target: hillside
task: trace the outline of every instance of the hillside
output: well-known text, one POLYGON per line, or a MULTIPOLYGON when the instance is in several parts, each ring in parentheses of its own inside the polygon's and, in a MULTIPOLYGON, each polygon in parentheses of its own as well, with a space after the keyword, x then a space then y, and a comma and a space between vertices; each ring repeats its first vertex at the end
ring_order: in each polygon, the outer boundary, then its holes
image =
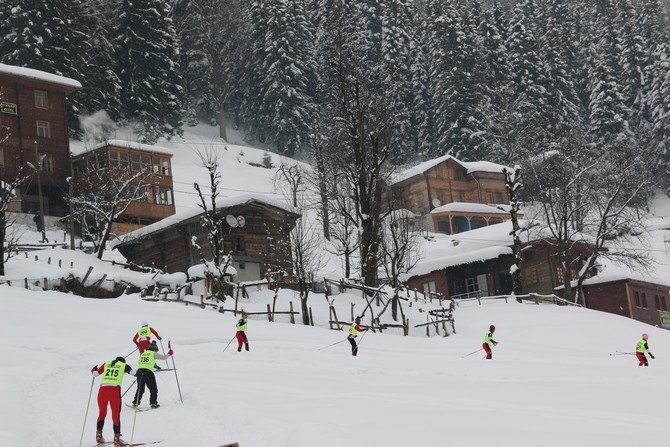
MULTIPOLYGON (((498 302, 462 303, 456 310, 456 333, 448 337, 401 336, 373 333, 360 337, 360 356, 352 357, 342 332, 251 318, 248 329, 251 351, 239 353, 232 346, 222 352, 234 334, 234 316, 170 303, 141 301, 136 294, 111 300, 87 299, 51 292, 34 292, 2 286, 2 341, 0 445, 77 446, 84 427, 84 445, 93 445, 96 409, 95 397, 100 380, 92 381, 88 371, 94 365, 131 352, 133 336, 141 320, 148 320, 174 348, 180 388, 172 371, 157 373, 161 409, 137 414, 133 441, 163 440, 160 446, 212 447, 235 440, 242 447, 328 447, 351 443, 365 447, 464 444, 471 446, 579 446, 600 445, 628 447, 643 438, 649 444, 665 440, 666 424, 664 396, 670 363, 670 333, 628 319, 578 308, 498 302), (609 355, 618 351, 631 352, 642 332, 650 333, 649 345, 656 358, 648 368, 639 368, 633 355, 609 355), (485 329, 492 323, 497 326, 496 338, 500 343, 491 362, 482 360, 481 351, 464 356, 480 348, 485 329), (92 389, 93 396, 84 426, 88 396, 92 389)), ((132 436, 134 412, 122 407, 122 432, 128 442, 132 436)), ((359 296, 336 295, 336 300, 358 302, 359 296)), ((108 418, 104 434, 111 439, 111 423, 108 418)), ((127 356, 131 366, 137 363, 137 354, 127 356)), ((263 294, 253 294, 250 301, 263 300, 263 294)), ((131 377, 125 379, 123 391, 133 383, 131 377)))

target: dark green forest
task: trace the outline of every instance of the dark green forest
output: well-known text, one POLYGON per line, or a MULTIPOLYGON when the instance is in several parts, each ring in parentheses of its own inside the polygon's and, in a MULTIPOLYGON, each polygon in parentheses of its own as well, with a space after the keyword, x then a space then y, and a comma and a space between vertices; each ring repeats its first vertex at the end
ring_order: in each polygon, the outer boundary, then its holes
POLYGON ((486 160, 511 165, 571 140, 595 149, 595 153, 622 150, 645 161, 646 175, 667 186, 670 163, 670 46, 667 0, 531 0, 496 2, 480 0, 69 0, 7 0, 0 5, 0 62, 47 71, 80 80, 84 88, 69 99, 70 126, 74 137, 83 137, 78 118, 104 110, 117 125, 133 125, 144 142, 153 143, 159 138, 179 135, 186 125, 223 122, 242 130, 247 139, 272 145, 278 153, 314 161, 315 148, 338 149, 355 143, 384 147, 393 166, 450 154, 464 160, 486 160), (364 130, 374 137, 352 135, 352 129, 364 130))

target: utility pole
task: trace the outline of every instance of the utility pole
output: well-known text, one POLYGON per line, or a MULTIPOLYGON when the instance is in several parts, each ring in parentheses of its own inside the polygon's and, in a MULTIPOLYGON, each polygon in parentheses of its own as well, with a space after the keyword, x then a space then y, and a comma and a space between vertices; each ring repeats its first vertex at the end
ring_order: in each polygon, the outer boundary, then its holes
POLYGON ((70 239, 70 249, 75 251, 75 235, 74 233, 75 229, 74 214, 74 210, 72 205, 73 189, 74 176, 72 158, 72 153, 69 154, 70 178, 68 184, 68 203, 70 215, 69 217, 70 239))
POLYGON ((40 212, 41 224, 42 243, 46 242, 45 227, 45 216, 44 211, 42 190, 41 179, 41 169, 42 159, 40 159, 38 151, 38 144, 35 139, 34 144, 35 148, 36 164, 35 168, 36 172, 38 188, 38 196, 40 212))

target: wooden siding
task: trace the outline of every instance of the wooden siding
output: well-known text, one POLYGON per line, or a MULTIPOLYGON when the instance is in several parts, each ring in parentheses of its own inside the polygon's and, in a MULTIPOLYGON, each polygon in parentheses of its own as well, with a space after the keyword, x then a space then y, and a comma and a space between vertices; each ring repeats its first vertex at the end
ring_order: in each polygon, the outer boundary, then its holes
MULTIPOLYGON (((20 167, 30 169, 27 165, 28 161, 36 166, 36 146, 40 156, 44 154, 48 156, 51 167, 49 172, 42 172, 41 178, 46 215, 64 215, 67 211, 62 191, 67 191, 67 179, 70 175, 69 160, 69 146, 66 110, 66 92, 71 90, 56 85, 38 81, 33 82, 28 79, 3 76, 0 80, 0 91, 2 95, 2 101, 17 104, 17 115, 0 113, 0 126, 8 126, 10 130, 10 137, 1 147, 3 163, 1 175, 5 178, 15 178, 20 167), (48 104, 47 108, 39 108, 35 106, 35 90, 47 91, 48 104), (37 120, 49 122, 50 137, 38 137, 37 120)), ((34 179, 24 190, 22 196, 37 202, 37 183, 34 179)), ((23 211, 31 211, 38 208, 37 203, 23 203, 23 211)))
MULTIPOLYGON (((115 225, 116 235, 128 233, 127 229, 154 223, 175 213, 173 178, 170 169, 170 175, 152 173, 141 181, 151 185, 147 201, 131 203, 124 215, 120 217, 121 222, 129 225, 115 225), (155 187, 169 190, 172 197, 172 204, 160 204, 155 202, 155 187)), ((128 162, 130 163, 132 156, 149 157, 150 169, 154 159, 167 159, 171 165, 172 155, 163 152, 124 147, 113 145, 107 145, 75 156, 72 161, 74 174, 74 180, 77 184, 77 178, 83 175, 87 175, 87 171, 98 166, 109 167, 109 155, 111 151, 128 154, 128 162)), ((118 178, 126 177, 133 172, 130 164, 128 169, 119 169, 114 171, 118 178)))
MULTIPOLYGON (((292 269, 290 246, 290 233, 298 216, 273 207, 254 204, 247 204, 221 210, 222 215, 231 214, 235 216, 243 215, 246 221, 244 227, 232 228, 224 224, 222 231, 225 252, 233 252, 233 258, 247 262, 256 262, 260 264, 259 278, 267 271, 285 270, 290 273, 292 269), (243 245, 238 247, 235 240, 242 240, 243 245), (276 247, 273 252, 270 247, 276 247)), ((211 260, 211 250, 200 221, 200 215, 154 232, 135 241, 121 244, 118 249, 128 260, 141 265, 154 265, 160 268, 165 268, 167 272, 186 272, 188 268, 201 262, 198 252, 191 244, 192 237, 196 238, 197 243, 201 246, 205 257, 211 260)))
POLYGON ((605 283, 600 283, 586 286, 587 308, 624 316, 655 326, 661 326, 660 315, 659 311, 670 310, 670 298, 667 286, 634 280, 627 279, 605 283), (658 296, 658 308, 656 301, 658 296))

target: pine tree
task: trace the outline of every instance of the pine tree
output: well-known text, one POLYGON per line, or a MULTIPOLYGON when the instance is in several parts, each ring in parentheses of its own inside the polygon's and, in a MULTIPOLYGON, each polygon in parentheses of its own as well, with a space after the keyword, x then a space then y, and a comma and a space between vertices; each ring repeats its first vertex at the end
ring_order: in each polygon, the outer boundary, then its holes
POLYGON ((570 61, 574 60, 575 56, 570 40, 571 31, 569 27, 570 14, 566 3, 562 0, 552 0, 549 5, 545 22, 546 30, 541 41, 541 54, 543 66, 543 72, 546 76, 545 87, 547 94, 547 106, 542 112, 542 122, 546 123, 548 132, 555 134, 561 134, 566 127, 574 125, 579 117, 579 101, 576 87, 573 81, 570 65, 570 61))
POLYGON ((267 19, 262 55, 259 68, 262 74, 259 86, 260 101, 259 108, 259 123, 269 139, 277 145, 278 152, 290 156, 298 152, 305 143, 308 135, 314 107, 313 100, 317 79, 317 72, 313 57, 313 49, 312 44, 314 37, 311 31, 301 2, 294 0, 273 0, 263 3, 265 10, 264 15, 267 19))
POLYGON ((159 136, 165 135, 169 137, 182 132, 181 127, 182 84, 178 61, 179 47, 167 0, 143 0, 139 1, 123 0, 114 32, 114 42, 122 91, 123 118, 136 125, 136 130, 144 142, 155 143, 159 136))
POLYGON ((618 81, 621 86, 625 104, 631 111, 630 121, 637 128, 643 119, 645 101, 644 92, 647 82, 645 78, 645 67, 651 58, 649 51, 649 46, 636 24, 637 14, 630 0, 616 0, 616 15, 614 19, 614 25, 617 35, 619 62, 622 70, 618 77, 618 81))
POLYGON ((655 53, 655 61, 653 67, 650 71, 653 75, 648 102, 649 100, 652 135, 650 143, 654 154, 654 162, 666 194, 670 194, 670 44, 664 43, 657 47, 655 53))
POLYGON ((526 25, 530 20, 524 13, 523 8, 517 7, 514 11, 506 44, 510 62, 512 75, 512 85, 514 100, 519 117, 515 126, 520 131, 534 127, 544 128, 547 124, 543 112, 548 106, 549 98, 545 87, 547 80, 538 51, 538 43, 533 35, 528 29, 526 25))
POLYGON ((608 142, 623 137, 627 138, 631 135, 628 121, 630 114, 630 109, 626 106, 622 88, 617 79, 617 74, 623 72, 618 57, 618 43, 613 21, 614 8, 609 0, 603 0, 601 6, 597 8, 595 15, 597 24, 594 28, 595 40, 591 49, 591 55, 589 81, 590 96, 589 107, 589 117, 590 131, 599 142, 608 142))
MULTIPOLYGON (((84 88, 91 90, 87 69, 87 53, 91 51, 89 38, 86 33, 89 29, 88 17, 81 0, 51 0, 47 2, 31 0, 17 0, 0 6, 0 23, 4 38, 0 40, 0 54, 4 55, 1 61, 7 64, 31 68, 75 79, 81 82, 84 88)), ((67 112, 70 130, 75 131, 78 127, 77 115, 86 110, 84 94, 74 94, 69 97, 67 112)))

